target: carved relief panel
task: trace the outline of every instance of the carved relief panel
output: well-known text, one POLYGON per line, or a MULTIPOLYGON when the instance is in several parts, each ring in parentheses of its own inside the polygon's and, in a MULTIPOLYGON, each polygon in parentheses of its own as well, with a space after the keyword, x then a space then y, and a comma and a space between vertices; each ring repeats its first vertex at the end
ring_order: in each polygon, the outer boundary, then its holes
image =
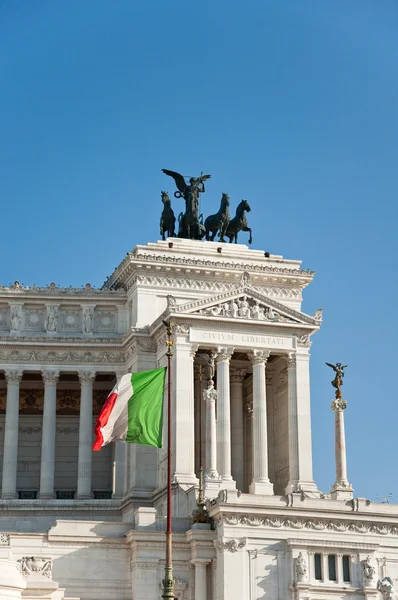
POLYGON ((6 305, 0 305, 0 331, 5 331, 9 330, 9 307, 6 305))
POLYGON ((96 308, 94 315, 94 331, 100 333, 115 333, 117 330, 117 315, 116 308, 112 308, 108 309, 102 308, 96 308))
POLYGON ((24 306, 24 312, 25 330, 29 332, 44 332, 45 310, 44 306, 30 305, 32 306, 24 306))
POLYGON ((58 324, 58 328, 60 332, 66 333, 70 332, 71 333, 82 332, 82 312, 80 307, 72 307, 61 307, 59 311, 58 324))

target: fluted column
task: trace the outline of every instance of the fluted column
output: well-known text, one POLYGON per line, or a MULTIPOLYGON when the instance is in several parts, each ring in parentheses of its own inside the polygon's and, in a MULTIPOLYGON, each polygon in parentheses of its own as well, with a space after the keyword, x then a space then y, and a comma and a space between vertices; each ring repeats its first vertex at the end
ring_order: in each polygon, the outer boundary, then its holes
POLYGON ((312 465, 311 419, 310 410, 310 387, 309 364, 309 351, 304 348, 298 348, 297 353, 290 353, 286 356, 288 379, 288 421, 289 443, 289 481, 285 490, 287 494, 301 490, 311 494, 320 495, 313 480, 312 465))
POLYGON ((13 370, 5 371, 5 375, 7 382, 7 397, 4 441, 3 463, 2 482, 2 498, 7 499, 12 499, 17 497, 16 483, 17 479, 18 436, 19 410, 19 388, 23 373, 22 371, 13 370))
POLYGON ((43 415, 42 436, 41 459, 40 482, 40 498, 45 499, 52 499, 54 495, 55 454, 56 415, 56 388, 59 375, 59 371, 43 371, 42 375, 44 383, 44 406, 43 415))
POLYGON ((195 600, 207 600, 207 566, 211 561, 211 559, 196 558, 198 559, 192 559, 191 563, 195 565, 195 600))
POLYGON ((233 348, 218 348, 217 353, 217 385, 218 395, 217 418, 217 462, 219 475, 222 481, 222 487, 228 489, 235 489, 236 486, 231 473, 231 425, 230 402, 230 378, 229 373, 230 363, 230 359, 233 353, 233 348))
POLYGON ((252 460, 253 460, 252 440, 253 422, 253 402, 252 398, 246 398, 244 403, 245 423, 245 491, 248 490, 253 478, 252 460))
POLYGON ((273 495, 273 485, 270 481, 268 475, 268 446, 267 423, 266 389, 265 370, 265 365, 270 354, 270 351, 255 350, 250 355, 253 367, 253 436, 252 440, 253 452, 253 480, 250 486, 250 493, 256 494, 273 495))
POLYGON ((207 389, 203 393, 203 400, 205 405, 206 417, 206 422, 205 445, 206 450, 205 463, 205 493, 206 497, 211 497, 215 491, 218 492, 220 485, 220 480, 217 468, 217 444, 216 421, 216 404, 218 392, 214 389, 213 382, 211 382, 207 389))
POLYGON ((92 371, 82 371, 78 373, 81 386, 80 414, 79 431, 78 473, 77 494, 77 498, 83 499, 92 497, 91 483, 92 469, 92 450, 93 428, 93 417, 92 413, 93 397, 93 384, 96 374, 92 371))
POLYGON ((231 449, 232 475, 236 482, 237 488, 242 491, 244 490, 244 430, 243 407, 243 380, 246 373, 246 369, 231 369, 230 378, 231 408, 231 449))
POLYGON ((126 491, 127 460, 127 443, 121 440, 114 442, 114 460, 113 483, 113 498, 122 498, 126 491))
MULTIPOLYGON (((127 457, 129 444, 122 441, 116 441, 113 445, 113 449, 114 453, 113 458, 114 458, 113 465, 113 483, 112 487, 113 493, 113 498, 122 498, 127 490, 127 457)), ((125 370, 116 372, 116 379, 118 382, 125 373, 125 370)))

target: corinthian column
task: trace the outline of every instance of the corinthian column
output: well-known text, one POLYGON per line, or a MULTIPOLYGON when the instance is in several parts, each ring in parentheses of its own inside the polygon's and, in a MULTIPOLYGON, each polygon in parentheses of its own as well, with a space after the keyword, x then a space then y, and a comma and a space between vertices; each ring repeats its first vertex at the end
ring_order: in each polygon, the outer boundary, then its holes
POLYGON ((253 367, 253 435, 252 439, 253 455, 253 480, 249 490, 251 494, 273 495, 273 485, 270 481, 268 475, 268 447, 267 424, 266 386, 265 371, 265 366, 271 351, 254 350, 250 355, 253 367))
POLYGON ((244 481, 244 430, 243 407, 243 380, 246 373, 246 369, 231 369, 231 381, 230 385, 231 395, 231 429, 232 445, 231 449, 232 473, 239 490, 243 491, 245 486, 244 481))
POLYGON ((17 497, 16 483, 17 477, 18 436, 19 408, 19 387, 23 371, 5 371, 5 375, 7 382, 7 397, 4 441, 3 463, 2 482, 2 498, 7 499, 12 499, 17 497))
POLYGON ((217 470, 217 445, 216 422, 216 404, 218 392, 213 388, 213 382, 211 381, 208 387, 203 393, 203 399, 205 404, 206 416, 206 422, 205 445, 206 450, 205 463, 205 491, 206 497, 211 497, 214 491, 218 492, 220 485, 220 479, 217 470))
POLYGON ((54 480, 55 458, 56 411, 56 388, 59 375, 59 371, 43 371, 42 374, 44 382, 44 406, 43 415, 42 438, 41 459, 40 482, 40 498, 45 499, 52 499, 54 496, 54 480))
POLYGON ((344 410, 347 405, 346 401, 342 397, 342 392, 338 389, 336 392, 336 398, 331 402, 331 407, 335 415, 335 450, 336 472, 336 480, 332 489, 332 499, 351 499, 353 496, 353 490, 347 478, 347 469, 346 450, 345 437, 344 414, 344 410))
POLYGON ((92 494, 91 486, 92 464, 93 415, 92 414, 93 394, 93 384, 96 373, 91 371, 87 372, 83 371, 78 373, 81 386, 80 415, 79 430, 78 473, 77 498, 83 499, 86 498, 91 498, 92 494))
POLYGON ((228 489, 235 489, 236 486, 231 474, 231 427, 230 404, 230 379, 229 375, 230 359, 234 350, 233 348, 218 348, 217 353, 217 383, 218 395, 217 418, 217 454, 218 470, 222 483, 222 487, 228 489))

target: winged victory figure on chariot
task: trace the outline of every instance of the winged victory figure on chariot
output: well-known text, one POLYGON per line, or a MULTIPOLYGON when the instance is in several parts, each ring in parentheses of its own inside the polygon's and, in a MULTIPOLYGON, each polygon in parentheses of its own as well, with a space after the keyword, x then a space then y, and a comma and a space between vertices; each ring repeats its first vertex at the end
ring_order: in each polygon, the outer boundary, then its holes
MULTIPOLYGON (((174 193, 175 198, 185 198, 185 213, 181 212, 178 218, 179 225, 177 237, 195 240, 202 240, 205 235, 207 240, 213 241, 218 232, 220 241, 225 243, 225 237, 229 237, 229 242, 237 242, 239 231, 250 232, 249 244, 252 244, 252 230, 248 225, 245 213, 251 210, 248 200, 242 200, 237 207, 235 217, 230 218, 229 209, 229 197, 227 193, 222 194, 220 209, 216 214, 208 216, 203 224, 203 216, 199 214, 199 195, 205 192, 205 182, 212 177, 208 174, 192 177, 188 179, 179 173, 163 168, 162 172, 174 179, 177 189, 174 193)), ((175 235, 174 225, 175 221, 174 213, 171 208, 170 198, 166 192, 162 192, 162 199, 164 207, 160 223, 160 230, 163 240, 166 233, 171 237, 175 235)))

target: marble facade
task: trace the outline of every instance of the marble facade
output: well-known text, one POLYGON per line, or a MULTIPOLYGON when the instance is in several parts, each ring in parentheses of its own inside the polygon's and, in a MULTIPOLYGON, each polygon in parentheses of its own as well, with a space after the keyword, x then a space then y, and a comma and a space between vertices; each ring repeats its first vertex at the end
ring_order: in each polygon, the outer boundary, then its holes
POLYGON ((154 600, 160 598, 164 566, 166 479, 166 450, 116 443, 94 454, 91 449, 95 418, 118 377, 125 372, 166 366, 165 319, 171 318, 175 325, 172 367, 174 566, 176 596, 182 600, 275 599, 321 600, 331 598, 378 598, 377 580, 386 576, 398 578, 398 509, 395 505, 374 504, 354 496, 348 481, 344 442, 343 406, 335 408, 340 450, 336 483, 331 493, 321 493, 313 479, 310 404, 310 338, 322 325, 322 310, 310 316, 302 311, 302 293, 315 274, 302 269, 300 263, 238 245, 171 239, 134 248, 100 288, 23 287, 18 283, 0 289, 0 438, 1 447, 0 564, 10 581, 8 588, 0 572, 0 598, 57 598, 154 600), (204 459, 206 499, 213 526, 191 524, 197 498, 200 451, 204 459), (214 387, 205 380, 210 356, 214 361, 214 387), (202 414, 202 445, 199 439, 200 406, 202 414))

